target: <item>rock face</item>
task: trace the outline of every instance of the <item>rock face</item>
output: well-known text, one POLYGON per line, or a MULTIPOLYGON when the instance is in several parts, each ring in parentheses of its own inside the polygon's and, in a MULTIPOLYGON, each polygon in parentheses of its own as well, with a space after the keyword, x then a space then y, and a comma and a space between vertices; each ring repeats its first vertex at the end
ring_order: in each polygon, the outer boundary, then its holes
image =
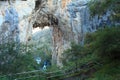
POLYGON ((1 25, 0 29, 3 36, 8 36, 8 34, 12 34, 11 35, 15 41, 22 42, 26 42, 31 38, 32 34, 32 27, 37 28, 35 27, 39 27, 43 28, 45 26, 49 26, 52 30, 53 49, 52 59, 52 63, 62 67, 62 62, 61 60, 62 56, 62 52, 66 49, 70 47, 70 43, 73 42, 75 42, 82 45, 84 44, 84 37, 87 32, 93 32, 97 30, 98 28, 102 28, 99 26, 105 27, 105 25, 112 25, 112 21, 110 19, 111 11, 106 11, 106 13, 104 15, 100 16, 96 15, 92 17, 90 16, 90 12, 87 4, 87 0, 28 0, 26 1, 21 1, 23 2, 16 1, 11 4, 9 4, 6 2, 0 2, 0 25, 1 25), (34 12, 33 10, 34 8, 34 12))
POLYGON ((45 23, 45 22, 49 24, 48 26, 51 27, 53 27, 52 31, 53 35, 53 45, 54 47, 52 57, 52 63, 62 67, 62 59, 61 61, 62 56, 62 52, 66 49, 70 47, 70 43, 74 41, 75 42, 79 44, 83 44, 84 38, 85 37, 83 37, 86 32, 90 29, 89 17, 90 15, 89 16, 89 11, 85 1, 81 0, 74 0, 76 1, 68 0, 48 0, 46 3, 44 0, 44 3, 47 4, 43 7, 45 8, 41 8, 37 11, 41 14, 37 14, 35 18, 36 18, 35 22, 38 22, 40 24, 45 23), (49 14, 52 14, 55 18, 53 19, 52 20, 54 20, 56 18, 58 19, 58 24, 52 24, 51 20, 50 18, 49 20, 49 17, 45 17, 45 16, 49 16, 49 14), (40 16, 42 15, 43 17, 40 16), (42 11, 39 11, 40 10, 42 11))
POLYGON ((30 19, 33 8, 34 10, 35 5, 34 0, 20 1, 20 0, 18 1, 14 1, 9 3, 6 1, 0 1, 0 33, 1 31, 2 35, 0 35, 1 36, 4 36, 4 38, 2 37, 1 37, 0 42, 3 40, 1 39, 5 39, 6 41, 9 40, 5 38, 12 37, 10 39, 12 38, 14 41, 19 42, 27 42, 28 38, 31 36, 32 30, 32 26, 30 22, 30 19))
MULTIPOLYGON (((74 41, 75 42, 82 45, 84 44, 84 37, 87 32, 93 32, 97 30, 98 28, 105 27, 105 25, 112 25, 112 21, 110 20, 110 16, 112 12, 110 11, 106 11, 106 13, 104 15, 100 16, 96 15, 92 17, 90 16, 90 12, 87 2, 88 4, 87 0, 47 0, 49 1, 45 3, 48 5, 44 6, 46 7, 40 10, 46 12, 52 14, 54 16, 58 19, 58 24, 56 25, 51 24, 50 26, 52 26, 53 38, 54 49, 53 50, 52 61, 53 63, 59 65, 57 66, 62 66, 61 58, 62 56, 62 52, 66 49, 70 47, 70 43, 74 41)), ((47 21, 44 19, 47 22, 50 24, 49 18, 48 21, 47 21)))

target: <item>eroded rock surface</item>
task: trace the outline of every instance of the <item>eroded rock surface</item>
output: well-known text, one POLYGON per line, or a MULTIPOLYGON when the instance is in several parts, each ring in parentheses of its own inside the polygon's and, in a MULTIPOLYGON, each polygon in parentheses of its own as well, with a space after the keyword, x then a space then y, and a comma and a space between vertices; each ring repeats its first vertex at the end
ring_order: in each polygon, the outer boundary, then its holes
POLYGON ((42 25, 38 25, 42 27, 42 26, 46 25, 52 28, 53 38, 53 44, 54 46, 52 58, 53 59, 52 61, 53 63, 59 65, 57 66, 62 66, 61 58, 62 56, 62 52, 66 49, 70 47, 70 43, 74 41, 75 42, 82 45, 84 44, 84 37, 87 32, 93 32, 97 30, 98 28, 102 28, 99 26, 105 27, 105 25, 111 25, 112 23, 110 19, 111 11, 106 11, 106 13, 105 14, 100 16, 98 15, 92 16, 91 18, 90 13, 90 11, 87 3, 88 3, 89 0, 47 0, 49 1, 44 1, 44 3, 40 4, 39 8, 37 8, 37 10, 40 14, 37 13, 36 15, 36 19, 34 21, 42 25), (57 24, 55 24, 55 19, 58 19, 57 24), (49 15, 52 15, 50 18, 49 15), (42 18, 41 16, 42 14, 42 18), (40 7, 41 6, 43 7, 40 7))
POLYGON ((32 30, 32 26, 30 21, 31 19, 31 14, 35 6, 35 4, 34 0, 30 0, 24 1, 18 0, 20 1, 14 1, 10 3, 6 1, 0 1, 0 28, 1 32, 4 37, 8 37, 10 34, 11 36, 14 40, 14 41, 21 42, 25 42, 23 43, 27 42, 28 38, 31 36, 32 30))
POLYGON ((62 63, 61 59, 62 57, 62 53, 65 49, 70 48, 70 43, 74 41, 75 42, 82 45, 84 44, 84 37, 87 32, 93 32, 97 30, 99 28, 104 27, 107 25, 112 25, 112 21, 110 20, 110 16, 112 12, 109 9, 104 15, 100 15, 90 16, 90 11, 87 3, 88 3, 89 0, 26 0, 28 1, 23 1, 21 2, 17 1, 10 5, 7 3, 0 3, 0 26, 1 24, 0 30, 1 30, 3 34, 1 35, 7 35, 8 37, 8 33, 14 31, 14 33, 15 35, 12 34, 13 37, 17 40, 22 42, 26 42, 31 38, 32 34, 32 27, 36 28, 37 27, 43 28, 46 26, 48 26, 52 31, 53 50, 52 59, 52 63, 62 67, 62 63), (7 15, 9 21, 9 16, 10 18, 10 19, 9 23, 5 21, 6 15, 7 15), (9 14, 8 14, 4 11, 8 10, 9 12, 9 14), (11 24, 15 24, 13 25, 11 27, 11 24), (5 27, 1 27, 4 26, 5 24, 5 27), (12 13, 11 11, 12 9, 12 13), (15 22, 14 20, 15 18, 15 22))

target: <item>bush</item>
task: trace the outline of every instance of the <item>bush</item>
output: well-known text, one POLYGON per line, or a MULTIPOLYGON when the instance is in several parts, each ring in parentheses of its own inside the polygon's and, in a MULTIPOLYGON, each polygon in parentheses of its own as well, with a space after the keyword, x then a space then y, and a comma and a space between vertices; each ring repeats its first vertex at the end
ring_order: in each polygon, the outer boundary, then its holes
POLYGON ((71 66, 71 62, 76 62, 78 60, 83 58, 87 56, 88 54, 92 56, 92 54, 98 55, 95 57, 97 57, 103 60, 107 59, 108 60, 116 60, 120 59, 120 35, 119 37, 120 31, 120 27, 114 27, 108 28, 108 27, 104 29, 101 29, 93 33, 90 33, 86 34, 85 43, 85 44, 86 45, 82 46, 78 44, 73 43, 71 44, 71 48, 64 51, 63 54, 63 64, 65 65, 70 63, 71 66))
POLYGON ((0 74, 10 74, 22 72, 32 70, 34 69, 35 62, 33 58, 32 52, 29 50, 27 50, 29 47, 22 44, 19 44, 19 49, 17 49, 18 47, 17 43, 3 43, 5 44, 1 44, 0 47, 0 74))
POLYGON ((104 64, 99 70, 92 74, 94 75, 87 79, 88 80, 119 80, 120 78, 120 73, 119 75, 120 71, 120 63, 119 62, 115 63, 116 62, 112 62, 110 63, 104 64))
POLYGON ((120 34, 119 36, 120 32, 120 27, 114 27, 110 28, 107 28, 99 30, 93 34, 94 42, 93 40, 92 44, 93 42, 92 47, 94 49, 94 53, 98 54, 98 56, 100 56, 103 60, 103 58, 107 58, 111 60, 112 58, 112 60, 119 59, 120 59, 120 34))
POLYGON ((72 61, 72 62, 77 60, 79 58, 83 56, 79 54, 83 54, 81 53, 82 51, 82 46, 78 44, 72 42, 71 44, 71 48, 68 49, 63 52, 63 57, 62 61, 63 59, 63 64, 66 64, 72 61))
POLYGON ((101 15, 105 14, 107 10, 113 11, 115 15, 111 15, 113 16, 113 20, 117 20, 120 21, 118 20, 120 16, 118 15, 120 12, 119 0, 91 0, 89 4, 89 6, 90 12, 92 16, 97 15, 95 14, 101 15), (117 15, 116 16, 116 14, 117 14, 117 15), (118 18, 117 19, 117 17, 118 17, 118 18))

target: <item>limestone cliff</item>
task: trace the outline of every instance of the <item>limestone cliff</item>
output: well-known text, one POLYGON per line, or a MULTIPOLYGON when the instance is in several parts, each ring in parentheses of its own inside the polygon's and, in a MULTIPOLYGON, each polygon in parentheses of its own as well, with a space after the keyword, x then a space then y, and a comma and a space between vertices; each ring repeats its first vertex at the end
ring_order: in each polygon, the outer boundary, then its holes
POLYGON ((33 5, 35 5, 34 0, 30 0, 24 1, 18 0, 20 1, 9 1, 11 2, 4 1, 0 1, 0 32, 3 34, 1 35, 0 36, 4 36, 0 38, 0 42, 4 39, 7 41, 9 39, 5 39, 6 38, 10 37, 11 36, 10 40, 12 37, 14 41, 21 42, 27 42, 28 38, 31 36, 32 30, 32 26, 30 22, 31 15, 32 11, 33 10, 35 6, 33 5))
POLYGON ((101 26, 105 27, 105 25, 112 25, 112 21, 110 20, 110 16, 112 13, 113 12, 109 10, 103 15, 98 15, 92 16, 90 15, 90 11, 88 5, 88 1, 90 0, 46 0, 36 0, 36 5, 34 21, 34 27, 40 26, 38 27, 50 26, 48 27, 52 28, 53 38, 53 48, 54 46, 52 57, 52 61, 53 63, 59 65, 57 66, 62 66, 61 57, 62 57, 61 54, 64 50, 70 47, 70 43, 74 41, 75 42, 82 45, 84 44, 84 37, 87 32, 93 32, 97 30, 101 26))
MULTIPOLYGON (((46 26, 48 26, 52 31, 53 50, 52 58, 52 62, 53 64, 57 64, 58 66, 62 66, 61 57, 62 59, 62 52, 66 49, 70 47, 70 43, 74 41, 75 42, 82 45, 84 44, 84 37, 87 32, 93 32, 97 30, 99 28, 104 27, 107 25, 113 25, 113 24, 110 18, 111 14, 113 14, 112 10, 107 10, 104 14, 99 16, 99 15, 92 16, 90 15, 90 11, 88 5, 88 1, 90 0, 29 0, 25 1, 21 1, 23 2, 17 1, 11 3, 13 4, 10 4, 6 2, 0 2, 0 29, 2 34, 0 36, 4 35, 4 38, 0 38, 0 40, 5 39, 5 36, 10 36, 7 34, 10 34, 15 41, 26 42, 32 37, 32 29, 38 27, 43 28, 46 26)), ((116 24, 119 25, 119 23, 116 24)))
POLYGON ((88 32, 88 28, 90 28, 89 21, 89 11, 85 1, 81 0, 76 1, 68 0, 60 0, 55 4, 53 4, 53 7, 55 7, 54 5, 58 4, 57 5, 57 6, 55 10, 56 10, 54 14, 57 18, 59 22, 58 26, 57 27, 53 29, 53 31, 55 35, 53 35, 54 37, 53 41, 54 43, 54 47, 53 60, 54 64, 56 60, 57 65, 61 66, 62 64, 61 60, 60 60, 62 56, 61 55, 62 52, 66 49, 70 47, 70 43, 73 42, 75 42, 79 44, 83 44, 84 38, 85 33, 88 32))

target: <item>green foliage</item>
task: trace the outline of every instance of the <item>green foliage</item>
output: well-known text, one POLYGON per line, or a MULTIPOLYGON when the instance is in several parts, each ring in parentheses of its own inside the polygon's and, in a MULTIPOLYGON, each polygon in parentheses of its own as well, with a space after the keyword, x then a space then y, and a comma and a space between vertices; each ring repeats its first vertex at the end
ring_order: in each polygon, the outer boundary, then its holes
POLYGON ((35 54, 38 55, 40 55, 43 60, 51 60, 52 54, 51 55, 52 51, 49 47, 48 45, 43 45, 42 47, 36 49, 38 50, 35 50, 35 54))
POLYGON ((26 45, 19 43, 21 44, 8 42, 7 43, 1 44, 0 47, 0 72, 1 75, 6 74, 13 74, 23 72, 25 72, 38 69, 42 68, 43 66, 44 61, 46 61, 46 60, 50 62, 51 62, 51 49, 49 49, 49 46, 45 44, 39 47, 35 47, 37 46, 34 44, 24 44, 26 45), (42 59, 40 64, 37 64, 37 62, 35 60, 36 57, 40 57, 42 59))
POLYGON ((107 10, 110 10, 114 12, 114 14, 112 16, 113 20, 114 20, 118 21, 120 17, 119 15, 120 11, 120 7, 119 2, 120 4, 119 0, 91 0, 89 4, 90 11, 92 16, 97 15, 95 14, 101 15, 105 14, 107 10))
POLYGON ((98 31, 94 33, 94 38, 95 36, 93 43, 95 44, 92 45, 95 50, 94 51, 95 54, 99 54, 97 55, 100 56, 102 58, 107 58, 111 60, 118 59, 120 59, 120 35, 119 37, 120 31, 120 27, 114 27, 110 28, 106 28, 101 30, 98 30, 98 31))
POLYGON ((63 59, 62 57, 63 63, 65 66, 69 66, 67 65, 72 66, 79 64, 82 64, 83 62, 83 64, 88 62, 92 60, 95 60, 97 56, 94 54, 93 55, 93 50, 94 50, 92 46, 93 43, 90 43, 93 41, 93 37, 91 35, 87 34, 87 39, 84 46, 79 45, 81 44, 71 43, 71 48, 68 49, 63 52, 63 59))
POLYGON ((86 80, 119 80, 120 78, 120 73, 119 75, 120 71, 120 66, 119 62, 115 63, 116 62, 112 62, 108 64, 105 64, 105 65, 100 68, 102 69, 100 69, 91 76, 93 77, 86 80))
POLYGON ((105 13, 108 8, 109 6, 110 8, 111 4, 114 0, 101 0, 103 1, 99 0, 92 0, 89 4, 89 6, 91 11, 91 15, 100 14, 101 14, 105 13))
POLYGON ((85 45, 86 43, 88 48, 89 47, 92 51, 93 53, 97 55, 96 59, 97 57, 101 63, 102 61, 103 66, 97 70, 97 72, 92 74, 92 79, 91 77, 86 80, 119 80, 120 76, 119 78, 120 74, 119 76, 120 70, 119 60, 120 58, 120 35, 119 37, 120 31, 120 26, 116 27, 114 27, 102 29, 99 30, 94 33, 90 33, 86 35, 85 45))
POLYGON ((35 62, 33 58, 33 56, 31 50, 28 50, 29 47, 25 45, 21 44, 19 44, 19 49, 17 49, 18 47, 17 43, 4 43, 6 44, 1 44, 0 47, 0 74, 11 74, 20 72, 29 71, 34 69, 35 62))
POLYGON ((64 64, 67 64, 69 62, 75 61, 79 58, 82 57, 82 46, 74 43, 72 41, 71 46, 71 48, 66 50, 66 51, 63 52, 63 57, 65 58, 62 59, 64 64))
MULTIPOLYGON (((45 61, 47 61, 49 65, 47 66, 47 70, 49 67, 48 66, 52 65, 51 64, 52 54, 51 55, 52 52, 50 48, 49 50, 49 46, 44 45, 44 46, 34 49, 34 50, 33 54, 35 58, 38 57, 42 58, 41 59, 40 65, 39 63, 36 67, 38 67, 38 66, 42 68, 44 64, 45 61)), ((34 48, 34 47, 33 46, 33 48, 34 48)))
MULTIPOLYGON (((85 44, 84 46, 80 46, 79 44, 72 43, 71 48, 64 51, 63 56, 63 61, 66 69, 71 66, 74 66, 73 71, 75 68, 79 68, 79 67, 84 65, 83 70, 88 71, 86 76, 89 76, 88 80, 118 80, 120 75, 119 76, 120 70, 119 60, 120 58, 120 35, 119 37, 120 32, 120 28, 119 26, 117 27, 112 27, 108 28, 108 27, 104 29, 100 29, 97 31, 93 33, 87 33, 86 36, 85 40, 85 44), (91 70, 91 68, 87 66, 92 66, 91 65, 91 64, 95 66, 91 67, 96 70, 96 73, 92 72, 92 74, 89 74, 89 70, 91 70), (85 66, 87 64, 89 65, 85 66), (94 63, 95 61, 95 65, 94 63)), ((84 71, 80 74, 80 75, 84 74, 84 71)), ((77 73, 73 73, 73 75, 75 74, 77 73)), ((68 74, 67 76, 69 76, 68 74)))

